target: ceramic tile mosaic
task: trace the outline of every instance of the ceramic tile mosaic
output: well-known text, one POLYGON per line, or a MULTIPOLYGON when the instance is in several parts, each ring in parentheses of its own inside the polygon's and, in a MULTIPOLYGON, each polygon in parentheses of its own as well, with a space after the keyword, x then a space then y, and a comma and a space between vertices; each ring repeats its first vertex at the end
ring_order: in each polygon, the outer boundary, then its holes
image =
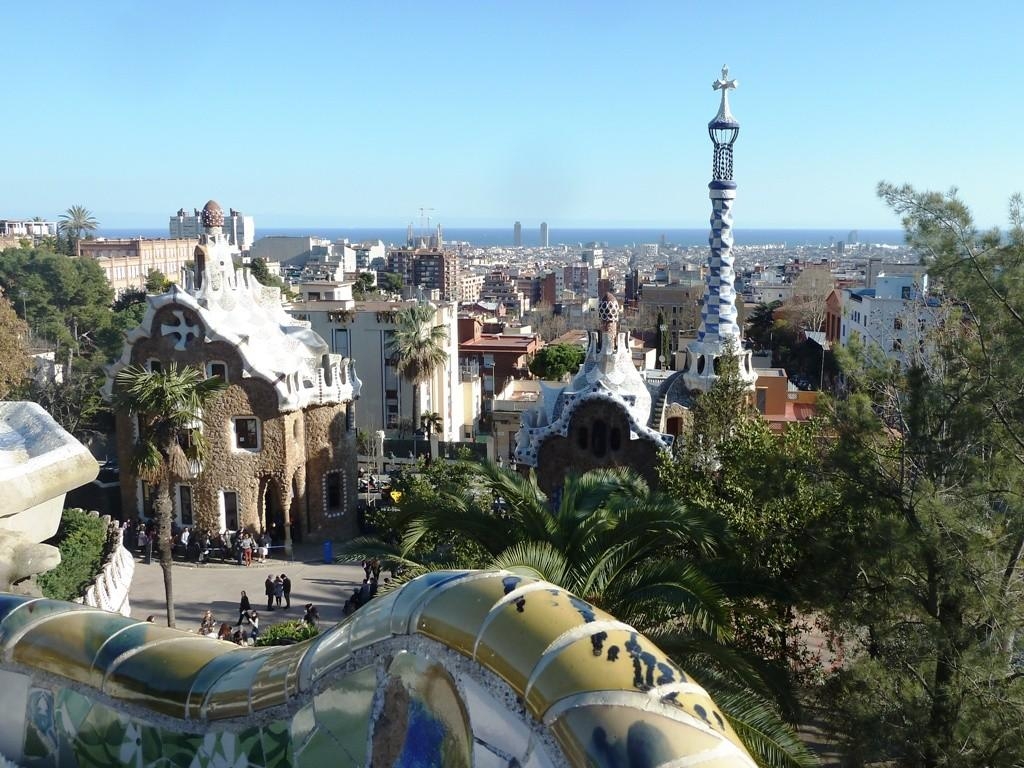
POLYGON ((361 766, 367 763, 368 745, 374 694, 377 687, 377 671, 375 667, 366 667, 340 679, 337 685, 328 687, 314 696, 314 715, 318 726, 331 734, 355 765, 361 766))
POLYGON ((5 662, 19 664, 17 670, 0 666, 0 751, 25 767, 130 765, 148 768, 317 768, 322 765, 415 768, 460 766, 543 768, 567 761, 575 765, 616 765, 627 755, 653 761, 699 762, 709 768, 751 766, 711 699, 647 639, 562 590, 531 578, 506 572, 442 572, 430 574, 374 601, 312 641, 282 648, 249 649, 69 604, 0 594, 0 640, 5 662))

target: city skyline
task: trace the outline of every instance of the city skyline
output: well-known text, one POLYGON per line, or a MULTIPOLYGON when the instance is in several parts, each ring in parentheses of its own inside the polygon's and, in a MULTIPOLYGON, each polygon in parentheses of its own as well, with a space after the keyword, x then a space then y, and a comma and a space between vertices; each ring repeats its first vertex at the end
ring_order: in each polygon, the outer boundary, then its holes
POLYGON ((941 190, 956 186, 983 226, 1005 222, 1008 196, 1020 189, 1024 162, 1013 141, 1024 110, 1011 93, 1024 74, 1013 36, 1024 14, 1016 5, 933 3, 892 7, 876 1, 834 9, 799 2, 782 7, 735 4, 726 15, 719 7, 645 2, 627 10, 614 3, 518 4, 500 9, 463 3, 345 7, 315 1, 298 7, 230 2, 191 18, 122 2, 95 6, 46 2, 7 8, 9 40, 0 54, 0 66, 24 88, 10 93, 1 217, 55 217, 73 203, 87 206, 105 228, 159 226, 179 207, 199 207, 210 197, 256 217, 257 227, 418 225, 421 207, 445 227, 495 227, 558 221, 561 227, 707 227, 706 186, 710 171, 707 126, 719 103, 710 85, 725 63, 740 84, 731 105, 743 128, 735 167, 745 227, 885 229, 900 225, 873 192, 882 179, 941 190))

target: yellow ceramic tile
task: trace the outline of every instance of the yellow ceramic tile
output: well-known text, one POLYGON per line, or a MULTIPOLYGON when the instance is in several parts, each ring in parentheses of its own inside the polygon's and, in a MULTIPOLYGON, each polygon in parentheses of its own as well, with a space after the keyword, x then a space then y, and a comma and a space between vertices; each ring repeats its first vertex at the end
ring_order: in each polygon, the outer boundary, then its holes
POLYGON ((428 593, 449 583, 463 579, 471 572, 467 571, 435 571, 423 575, 404 585, 392 594, 396 594, 392 618, 392 633, 400 635, 409 634, 416 629, 410 625, 411 618, 426 600, 428 593))
POLYGON ((144 645, 160 640, 182 636, 179 632, 160 625, 147 622, 134 621, 111 634, 97 652, 93 660, 93 667, 95 671, 105 677, 118 658, 127 653, 132 652, 144 645))
POLYGON ((206 638, 175 632, 174 638, 143 646, 139 651, 116 662, 104 683, 103 692, 114 697, 166 714, 178 717, 185 716, 188 695, 195 676, 211 660, 231 650, 223 644, 206 638))
POLYGON ((266 652, 254 649, 231 655, 237 661, 235 666, 220 676, 209 688, 201 708, 202 717, 208 720, 213 720, 244 716, 251 713, 250 692, 253 681, 268 659, 266 652))
POLYGON ((30 626, 17 642, 13 650, 12 657, 18 663, 67 677, 78 682, 98 687, 102 685, 103 673, 93 670, 93 660, 109 636, 125 625, 126 619, 118 614, 95 611, 76 611, 47 617, 30 626))
MULTIPOLYGON (((688 677, 659 649, 643 636, 631 629, 613 629, 607 623, 584 624, 578 631, 584 634, 564 647, 549 652, 537 667, 527 694, 527 706, 540 717, 554 703, 565 697, 588 691, 618 690, 645 692, 657 687, 689 682, 688 677)), ((705 705, 711 700, 704 694, 705 705)))
POLYGON ((537 583, 537 587, 511 602, 493 610, 479 639, 476 656, 477 661, 502 676, 521 696, 534 668, 549 644, 567 630, 585 623, 586 618, 601 620, 611 620, 610 616, 592 607, 563 590, 537 583))
POLYGON ((287 679, 291 670, 302 656, 304 649, 301 645, 268 649, 265 663, 261 667, 252 681, 250 695, 251 705, 254 712, 284 703, 288 699, 287 679))
POLYGON ((314 697, 314 714, 319 729, 329 731, 357 766, 367 765, 367 749, 374 695, 377 685, 377 672, 375 667, 369 666, 337 680, 314 697))
POLYGON ((702 723, 694 720, 682 721, 638 708, 608 705, 571 708, 552 725, 552 730, 571 764, 607 767, 626 765, 657 765, 687 757, 700 764, 702 768, 754 768, 754 763, 741 748, 721 734, 704 728, 702 723))
POLYGON ((202 706, 212 689, 223 676, 230 673, 252 654, 252 649, 235 646, 233 651, 221 655, 213 659, 200 670, 194 678, 189 693, 186 706, 186 717, 190 719, 200 719, 202 715, 202 706))
POLYGON ((420 610, 416 631, 441 642, 451 648, 471 657, 478 632, 490 610, 504 595, 504 587, 500 573, 489 573, 484 578, 463 579, 452 588, 436 591, 427 595, 428 601, 420 610))

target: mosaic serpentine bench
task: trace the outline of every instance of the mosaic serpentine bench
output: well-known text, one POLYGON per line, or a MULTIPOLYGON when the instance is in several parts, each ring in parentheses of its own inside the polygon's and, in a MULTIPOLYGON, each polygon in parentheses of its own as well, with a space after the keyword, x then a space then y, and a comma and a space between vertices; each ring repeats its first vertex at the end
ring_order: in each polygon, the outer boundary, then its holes
POLYGON ((433 572, 378 598, 316 638, 293 646, 251 649, 69 603, 0 593, 0 753, 24 766, 431 766, 530 767, 551 765, 749 767, 753 764, 709 697, 644 636, 566 592, 540 580, 505 572, 433 572))

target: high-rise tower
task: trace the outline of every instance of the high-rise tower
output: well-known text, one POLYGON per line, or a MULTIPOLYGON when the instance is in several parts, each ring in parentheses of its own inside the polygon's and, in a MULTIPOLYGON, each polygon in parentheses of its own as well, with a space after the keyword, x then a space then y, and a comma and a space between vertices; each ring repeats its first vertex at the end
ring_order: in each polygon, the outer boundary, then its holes
POLYGON ((513 245, 519 248, 522 244, 522 227, 520 221, 516 221, 514 224, 513 241, 514 239, 513 245))
POLYGON ((549 243, 548 226, 546 222, 542 222, 540 225, 540 243, 541 247, 549 247, 549 243))
POLYGON ((703 392, 709 390, 718 377, 721 357, 731 349, 737 360, 741 379, 752 389, 757 376, 752 366, 751 352, 742 348, 740 331, 737 321, 731 210, 737 187, 733 179, 733 147, 739 132, 739 124, 730 112, 727 91, 737 88, 738 81, 729 79, 728 67, 723 67, 721 78, 713 82, 713 90, 721 90, 721 103, 717 114, 707 127, 714 145, 713 178, 709 185, 709 196, 712 202, 711 231, 709 239, 710 248, 701 314, 701 321, 696 340, 688 345, 683 369, 685 385, 691 390, 703 392))

